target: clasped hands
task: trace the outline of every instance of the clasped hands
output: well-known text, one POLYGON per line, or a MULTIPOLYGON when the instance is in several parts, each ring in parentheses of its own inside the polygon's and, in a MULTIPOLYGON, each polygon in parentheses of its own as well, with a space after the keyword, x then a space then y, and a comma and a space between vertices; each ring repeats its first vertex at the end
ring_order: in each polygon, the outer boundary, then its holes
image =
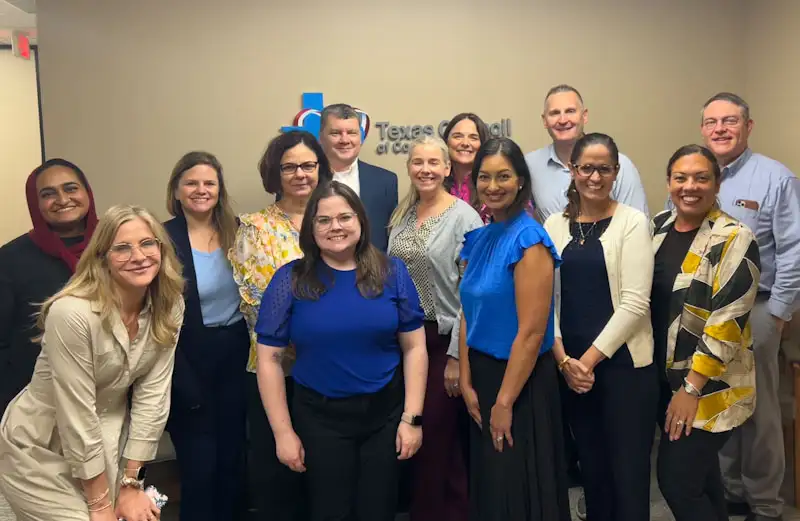
POLYGON ((565 379, 567 384, 571 390, 578 394, 585 394, 591 390, 595 381, 595 377, 593 369, 589 369, 582 359, 569 358, 561 367, 561 371, 565 379))
POLYGON ((579 394, 584 394, 590 391, 594 385, 595 379, 594 370, 598 363, 605 359, 605 355, 598 349, 592 345, 583 355, 580 359, 569 357, 560 365, 560 369, 570 389, 579 394))

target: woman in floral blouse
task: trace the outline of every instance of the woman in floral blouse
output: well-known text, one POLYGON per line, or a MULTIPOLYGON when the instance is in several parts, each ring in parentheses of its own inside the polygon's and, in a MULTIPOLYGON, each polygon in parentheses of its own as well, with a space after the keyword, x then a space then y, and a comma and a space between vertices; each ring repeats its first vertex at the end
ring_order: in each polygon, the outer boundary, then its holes
MULTIPOLYGON (((242 300, 241 309, 250 330, 251 344, 247 367, 248 375, 248 422, 251 447, 250 465, 250 480, 259 520, 290 521, 297 519, 302 501, 300 497, 300 474, 295 473, 279 462, 276 455, 274 438, 261 402, 256 375, 256 338, 253 331, 257 318, 262 295, 275 272, 283 265, 302 256, 299 244, 299 232, 308 199, 319 182, 329 182, 332 177, 327 159, 313 135, 302 131, 291 131, 280 135, 272 140, 259 163, 259 170, 265 190, 276 196, 277 202, 258 212, 240 215, 241 222, 230 258, 242 300)), ((293 357, 287 357, 285 365, 287 398, 291 404, 292 381, 289 377, 293 357)))

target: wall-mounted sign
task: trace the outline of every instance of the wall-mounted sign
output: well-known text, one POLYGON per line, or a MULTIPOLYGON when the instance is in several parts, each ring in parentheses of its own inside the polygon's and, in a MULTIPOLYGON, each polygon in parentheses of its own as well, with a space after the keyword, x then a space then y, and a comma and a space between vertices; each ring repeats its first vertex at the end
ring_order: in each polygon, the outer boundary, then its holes
MULTIPOLYGON (((441 138, 450 120, 442 120, 435 128, 432 124, 422 125, 393 125, 389 122, 378 122, 374 125, 378 128, 380 142, 377 146, 376 153, 380 155, 385 154, 404 154, 408 153, 410 142, 423 135, 433 136, 434 132, 441 138)), ((490 133, 493 137, 511 137, 511 118, 505 118, 497 122, 488 125, 490 133)))
MULTIPOLYGON (((450 120, 442 120, 435 126, 431 124, 399 125, 393 125, 390 121, 377 122, 376 126, 379 132, 379 142, 376 148, 376 153, 380 155, 387 154, 407 154, 412 140, 423 135, 436 135, 441 137, 450 120)), ((292 125, 281 127, 281 131, 302 130, 309 132, 319 139, 321 113, 325 105, 322 93, 302 93, 302 108, 294 118, 292 125)), ((490 134, 494 137, 511 137, 512 127, 510 118, 504 118, 499 121, 488 124, 490 134)), ((370 117, 364 110, 354 108, 361 118, 362 143, 366 138, 370 129, 370 117)))
MULTIPOLYGON (((319 141, 320 121, 321 112, 325 108, 323 93, 302 93, 302 108, 293 119, 293 125, 281 127, 281 131, 285 132, 293 130, 303 130, 313 134, 319 141)), ((362 142, 366 139, 370 126, 370 119, 368 114, 360 109, 353 107, 360 117, 360 123, 362 131, 362 142)))
POLYGON ((19 31, 12 31, 12 53, 16 56, 24 59, 29 60, 31 56, 31 52, 30 41, 26 33, 19 31))

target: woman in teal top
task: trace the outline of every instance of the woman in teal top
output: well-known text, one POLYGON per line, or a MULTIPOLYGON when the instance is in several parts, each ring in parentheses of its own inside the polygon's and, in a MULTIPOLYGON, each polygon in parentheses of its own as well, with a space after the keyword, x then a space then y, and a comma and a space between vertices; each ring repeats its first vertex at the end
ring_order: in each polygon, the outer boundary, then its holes
POLYGON ((560 261, 552 241, 542 227, 524 210, 531 198, 529 171, 520 148, 508 138, 494 138, 481 145, 472 174, 479 199, 490 210, 492 218, 488 225, 467 233, 461 257, 467 264, 460 290, 463 311, 460 342, 460 387, 469 412, 474 421, 470 437, 470 474, 471 518, 485 521, 570 520, 557 371, 551 350, 554 338, 553 297, 554 270, 560 261))

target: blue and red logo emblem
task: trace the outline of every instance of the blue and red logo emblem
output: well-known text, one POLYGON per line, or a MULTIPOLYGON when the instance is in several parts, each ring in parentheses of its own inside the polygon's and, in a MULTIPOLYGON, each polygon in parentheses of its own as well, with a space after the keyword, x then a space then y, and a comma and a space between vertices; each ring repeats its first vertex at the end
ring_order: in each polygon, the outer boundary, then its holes
MULTIPOLYGON (((293 125, 281 127, 281 132, 286 132, 294 130, 302 130, 310 133, 319 139, 320 124, 321 120, 320 117, 324 106, 323 93, 302 93, 302 108, 293 119, 293 125)), ((360 124, 362 132, 362 142, 366 139, 370 126, 370 119, 366 111, 353 107, 360 117, 360 124)))

